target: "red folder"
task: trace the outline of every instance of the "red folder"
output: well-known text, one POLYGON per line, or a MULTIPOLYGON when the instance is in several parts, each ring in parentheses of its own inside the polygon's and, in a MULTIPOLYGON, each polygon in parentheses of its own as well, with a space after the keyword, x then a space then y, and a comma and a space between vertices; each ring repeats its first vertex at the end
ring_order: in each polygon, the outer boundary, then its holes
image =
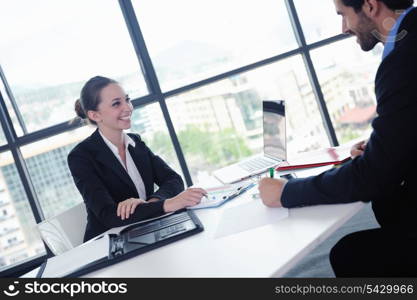
POLYGON ((299 154, 298 156, 277 167, 276 170, 279 171, 307 168, 317 167, 329 165, 336 165, 341 164, 351 159, 350 153, 351 145, 347 146, 343 146, 327 148, 299 154))

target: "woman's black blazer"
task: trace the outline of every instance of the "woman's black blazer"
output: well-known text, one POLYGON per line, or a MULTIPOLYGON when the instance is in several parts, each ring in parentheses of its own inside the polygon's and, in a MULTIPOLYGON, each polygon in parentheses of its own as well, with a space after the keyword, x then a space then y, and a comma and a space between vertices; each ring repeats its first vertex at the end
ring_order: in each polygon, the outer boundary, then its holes
POLYGON ((137 168, 143 180, 146 191, 146 200, 152 198, 159 198, 160 201, 141 204, 127 220, 121 220, 116 213, 118 203, 129 198, 139 198, 136 188, 126 171, 101 137, 97 129, 92 135, 77 145, 68 155, 68 164, 75 183, 84 200, 88 214, 86 231, 84 237, 84 241, 88 240, 111 228, 125 225, 158 215, 163 214, 163 203, 165 199, 172 197, 183 191, 184 185, 181 177, 147 147, 138 134, 127 134, 135 141, 135 147, 130 145, 128 149, 137 168), (158 190, 154 192, 154 183, 158 186, 158 190))

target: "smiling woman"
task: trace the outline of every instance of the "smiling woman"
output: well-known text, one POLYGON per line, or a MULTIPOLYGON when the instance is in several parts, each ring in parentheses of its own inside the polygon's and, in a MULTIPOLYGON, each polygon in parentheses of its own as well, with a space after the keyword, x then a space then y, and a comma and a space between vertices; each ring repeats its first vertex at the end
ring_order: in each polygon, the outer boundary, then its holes
POLYGON ((97 76, 88 80, 82 89, 80 98, 75 103, 75 110, 79 118, 87 120, 98 127, 94 133, 75 147, 68 156, 68 164, 76 185, 82 196, 86 205, 88 216, 86 232, 84 237, 85 241, 113 227, 125 225, 162 214, 198 204, 205 193, 204 189, 190 188, 183 192, 183 182, 180 176, 148 148, 138 134, 127 134, 123 131, 131 127, 131 117, 133 108, 128 96, 117 81, 105 77, 97 76), (159 187, 157 191, 153 191, 155 183, 159 187))

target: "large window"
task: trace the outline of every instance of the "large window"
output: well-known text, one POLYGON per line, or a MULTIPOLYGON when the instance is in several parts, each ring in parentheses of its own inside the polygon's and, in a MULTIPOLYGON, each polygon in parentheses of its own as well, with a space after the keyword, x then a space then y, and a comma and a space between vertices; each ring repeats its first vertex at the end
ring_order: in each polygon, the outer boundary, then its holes
POLYGON ((229 70, 270 57, 291 49, 297 46, 286 9, 284 1, 270 0, 249 1, 233 0, 224 1, 220 0, 203 1, 187 0, 170 1, 160 0, 132 0, 133 4, 161 85, 164 90, 169 90, 193 82, 210 77, 229 70))
POLYGON ((119 80, 127 89, 131 90, 131 97, 137 97, 148 93, 144 80, 117 1, 111 0, 81 0, 63 1, 45 0, 41 1, 19 0, 17 1, 0 1, 0 29, 11 28, 13 30, 1 30, 0 46, 1 52, 1 63, 29 132, 69 120, 74 116, 73 109, 74 102, 79 96, 81 87, 88 78, 97 75, 107 76, 119 80))
POLYGON ((198 182, 201 178, 205 178, 207 173, 248 156, 259 153, 263 151, 262 127, 262 100, 286 99, 287 123, 287 145, 288 153, 297 153, 330 145, 328 141, 314 96, 301 57, 297 56, 258 69, 225 79, 221 81, 168 99, 167 103, 186 158, 194 180, 198 182))
POLYGON ((44 254, 44 246, 35 227, 36 223, 32 213, 18 173, 14 163, 14 161, 10 152, 4 152, 0 154, 0 271, 11 266, 40 255, 44 254))
POLYGON ((307 43, 316 42, 336 35, 342 33, 342 22, 340 16, 336 15, 336 10, 333 1, 327 0, 294 0, 307 43))

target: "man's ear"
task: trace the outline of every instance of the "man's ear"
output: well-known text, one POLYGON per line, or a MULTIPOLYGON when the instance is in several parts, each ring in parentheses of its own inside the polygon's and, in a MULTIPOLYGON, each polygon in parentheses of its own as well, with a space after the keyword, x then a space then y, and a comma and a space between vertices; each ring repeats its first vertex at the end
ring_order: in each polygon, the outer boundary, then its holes
POLYGON ((96 121, 94 122, 99 123, 101 120, 100 113, 98 111, 88 110, 87 113, 88 118, 91 120, 96 121))
POLYGON ((381 2, 377 0, 364 0, 364 3, 362 9, 363 13, 365 13, 367 17, 372 18, 373 18, 378 14, 381 7, 381 2))

